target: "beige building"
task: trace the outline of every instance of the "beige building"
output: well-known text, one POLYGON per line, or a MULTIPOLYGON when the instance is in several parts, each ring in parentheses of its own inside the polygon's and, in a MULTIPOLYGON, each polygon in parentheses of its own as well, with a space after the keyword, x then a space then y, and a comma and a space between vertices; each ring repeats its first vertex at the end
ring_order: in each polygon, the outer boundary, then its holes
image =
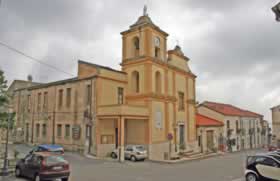
MULTIPOLYGON (((81 151, 102 157, 106 156, 116 148, 120 150, 120 156, 123 160, 124 145, 141 144, 147 147, 150 159, 162 160, 169 155, 169 141, 166 135, 172 135, 172 155, 181 152, 189 152, 198 150, 196 127, 196 106, 195 81, 196 77, 191 71, 188 64, 189 60, 178 45, 172 50, 167 50, 167 40, 168 34, 153 23, 148 15, 144 14, 127 30, 121 33, 122 37, 122 54, 121 71, 83 61, 78 61, 78 76, 73 78, 31 87, 27 89, 29 93, 26 97, 28 104, 26 110, 28 117, 24 126, 24 141, 36 144, 43 143, 63 144, 67 149, 81 151)), ((19 117, 22 112, 17 112, 19 117)))
POLYGON ((225 151, 235 151, 247 149, 258 148, 262 146, 262 142, 261 133, 262 128, 261 121, 263 120, 263 116, 259 114, 248 111, 229 104, 210 102, 206 101, 198 106, 198 113, 211 118, 218 120, 224 124, 223 129, 223 133, 220 137, 220 145, 224 145, 223 147, 225 151))
MULTIPOLYGON (((11 109, 15 112, 19 112, 25 108, 24 100, 18 98, 19 96, 24 98, 25 96, 28 92, 26 88, 36 85, 40 84, 39 83, 33 82, 31 76, 29 76, 28 80, 15 80, 10 84, 8 89, 7 92, 10 97, 10 103, 8 107, 13 108, 11 109), (23 101, 22 103, 16 102, 18 101, 23 101), (18 107, 18 105, 21 105, 21 107, 18 107)), ((11 132, 10 133, 10 141, 15 142, 22 142, 23 140, 23 129, 22 131, 23 125, 19 125, 22 124, 24 122, 25 118, 24 119, 25 114, 19 114, 22 116, 19 118, 14 118, 21 121, 16 121, 16 123, 18 125, 15 125, 17 129, 15 129, 11 132)), ((6 138, 6 131, 5 129, 1 129, 0 132, 0 142, 3 142, 6 138)), ((4 109, 0 111, 7 111, 9 110, 4 109)))
POLYGON ((279 147, 280 145, 280 105, 276 106, 272 108, 271 107, 272 115, 272 129, 273 139, 274 143, 278 145, 279 147))

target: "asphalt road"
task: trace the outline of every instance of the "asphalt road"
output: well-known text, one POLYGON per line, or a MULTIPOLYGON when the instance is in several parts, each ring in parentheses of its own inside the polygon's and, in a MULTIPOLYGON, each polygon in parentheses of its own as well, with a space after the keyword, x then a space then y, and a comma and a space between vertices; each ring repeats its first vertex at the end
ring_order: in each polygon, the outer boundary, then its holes
MULTIPOLYGON (((110 180, 119 181, 176 181, 216 181, 244 181, 244 163, 247 154, 253 154, 256 152, 262 152, 259 150, 257 151, 250 151, 227 154, 221 156, 200 160, 191 161, 183 163, 173 164, 160 164, 147 161, 143 162, 133 162, 127 161, 124 163, 120 163, 113 161, 96 160, 87 158, 71 153, 66 153, 65 157, 71 163, 71 181, 112 181, 110 180)), ((19 179, 11 178, 11 181, 27 181, 24 179, 19 179)))

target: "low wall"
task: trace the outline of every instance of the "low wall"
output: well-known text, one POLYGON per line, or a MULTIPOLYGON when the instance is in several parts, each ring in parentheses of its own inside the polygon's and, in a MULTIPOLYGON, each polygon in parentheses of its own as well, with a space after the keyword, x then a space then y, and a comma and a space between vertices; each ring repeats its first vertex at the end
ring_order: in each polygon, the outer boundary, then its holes
POLYGON ((169 142, 164 142, 162 143, 152 144, 148 146, 149 158, 149 159, 154 160, 163 160, 167 159, 165 158, 169 153, 169 142))

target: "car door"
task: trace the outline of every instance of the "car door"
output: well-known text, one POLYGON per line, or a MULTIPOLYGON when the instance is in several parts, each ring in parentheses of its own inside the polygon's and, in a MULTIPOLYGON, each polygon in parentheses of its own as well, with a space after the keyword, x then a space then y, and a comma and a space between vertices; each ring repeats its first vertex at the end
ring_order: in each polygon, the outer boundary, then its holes
POLYGON ((31 160, 33 155, 32 154, 28 154, 24 159, 21 165, 22 175, 23 173, 23 175, 28 177, 29 173, 28 175, 28 164, 31 160))
POLYGON ((131 146, 127 146, 129 147, 126 147, 125 152, 125 158, 129 159, 129 157, 130 159, 133 152, 133 148, 131 146))
POLYGON ((32 173, 31 166, 33 158, 35 155, 31 154, 27 156, 24 163, 24 167, 23 171, 24 175, 28 177, 32 177, 33 176, 32 173))
POLYGON ((280 164, 278 162, 271 158, 267 157, 265 157, 262 161, 257 164, 256 167, 259 173, 266 179, 280 180, 280 164))
POLYGON ((37 155, 34 155, 31 160, 31 162, 29 166, 30 171, 31 175, 32 178, 35 174, 35 173, 39 173, 41 166, 41 160, 42 160, 41 156, 37 155))

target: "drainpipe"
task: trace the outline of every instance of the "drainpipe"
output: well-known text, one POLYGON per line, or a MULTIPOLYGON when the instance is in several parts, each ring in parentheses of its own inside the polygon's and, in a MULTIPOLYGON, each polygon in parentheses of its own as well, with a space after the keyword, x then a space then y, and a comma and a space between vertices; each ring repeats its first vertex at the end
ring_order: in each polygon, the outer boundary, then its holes
POLYGON ((55 86, 55 93, 54 98, 55 102, 54 100, 53 116, 53 118, 52 122, 53 120, 52 125, 52 144, 55 144, 55 127, 56 119, 55 121, 56 115, 56 103, 57 99, 56 101, 57 88, 55 86))
POLYGON ((35 103, 36 93, 35 96, 33 98, 33 104, 32 111, 33 109, 32 114, 32 126, 31 124, 32 129, 31 127, 32 130, 31 135, 32 133, 31 138, 31 142, 33 145, 34 139, 34 119, 35 107, 35 103))

